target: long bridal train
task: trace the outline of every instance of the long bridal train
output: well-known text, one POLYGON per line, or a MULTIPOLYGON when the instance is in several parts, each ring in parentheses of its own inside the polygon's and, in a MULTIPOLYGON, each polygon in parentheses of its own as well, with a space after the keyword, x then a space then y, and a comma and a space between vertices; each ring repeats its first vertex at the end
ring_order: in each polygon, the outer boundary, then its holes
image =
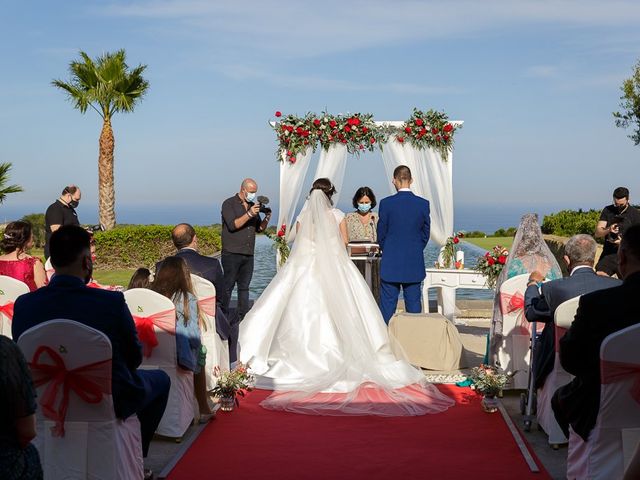
POLYGON ((394 416, 417 415, 442 412, 455 403, 426 381, 422 372, 404 360, 399 349, 392 347, 382 316, 364 280, 346 253, 328 199, 322 191, 314 190, 298 220, 300 227, 289 259, 256 302, 241 324, 240 337, 240 360, 249 363, 257 379, 257 387, 275 391, 262 404, 265 408, 310 414, 329 415, 371 415, 394 416))

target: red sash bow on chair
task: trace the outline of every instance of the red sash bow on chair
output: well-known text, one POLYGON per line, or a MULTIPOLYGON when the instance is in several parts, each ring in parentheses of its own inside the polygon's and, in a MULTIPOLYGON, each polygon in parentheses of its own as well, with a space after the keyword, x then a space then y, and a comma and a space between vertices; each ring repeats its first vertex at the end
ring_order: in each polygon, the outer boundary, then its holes
POLYGON ((39 402, 45 417, 56 422, 52 430, 53 435, 63 437, 65 432, 64 426, 69 400, 69 391, 73 391, 83 400, 88 403, 96 404, 101 402, 104 394, 111 394, 111 368, 112 360, 109 359, 75 368, 71 370, 67 370, 64 360, 57 352, 48 346, 42 345, 37 349, 29 366, 31 371, 34 383, 37 387, 48 383, 39 402), (45 352, 54 363, 41 363, 40 358, 45 352), (62 398, 57 400, 61 392, 62 398))
POLYGON ((524 317, 524 297, 521 292, 516 292, 512 295, 500 292, 500 307, 503 315, 515 312, 517 312, 519 326, 523 334, 525 333, 529 334, 531 330, 529 324, 524 317))
POLYGON ((139 338, 143 345, 143 352, 145 357, 150 357, 154 348, 158 345, 158 340, 154 328, 156 326, 170 334, 175 335, 176 323, 176 318, 175 309, 170 309, 147 316, 142 316, 132 315, 137 329, 139 338))
POLYGON ((567 333, 568 329, 556 326, 555 327, 555 344, 554 348, 556 353, 560 351, 559 343, 562 338, 567 333))
POLYGON ((197 299, 197 303, 201 311, 205 314, 211 317, 215 317, 216 307, 216 296, 212 296, 208 297, 204 297, 197 299))
POLYGON ((633 399, 638 403, 640 403, 640 364, 627 363, 611 361, 601 360, 601 384, 608 384, 615 383, 630 377, 636 377, 629 391, 633 399))
POLYGON ((10 301, 3 305, 0 305, 0 313, 4 314, 10 321, 12 320, 14 312, 14 301, 10 301))

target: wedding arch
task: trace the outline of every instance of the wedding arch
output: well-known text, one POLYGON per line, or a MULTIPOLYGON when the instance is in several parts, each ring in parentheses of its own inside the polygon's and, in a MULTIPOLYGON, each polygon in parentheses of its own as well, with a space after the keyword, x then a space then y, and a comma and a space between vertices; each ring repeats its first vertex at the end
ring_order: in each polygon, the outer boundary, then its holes
POLYGON ((462 125, 463 121, 450 121, 445 113, 432 110, 425 112, 415 109, 407 121, 375 121, 372 114, 331 115, 325 112, 318 115, 309 113, 303 117, 292 115, 284 116, 279 112, 274 113, 278 120, 270 122, 277 136, 278 144, 277 156, 280 163, 280 182, 278 228, 285 240, 290 240, 293 229, 289 228, 294 219, 295 212, 310 164, 311 156, 319 146, 322 150, 314 178, 328 177, 339 191, 334 198, 336 204, 343 185, 348 154, 357 154, 365 150, 372 151, 380 149, 391 193, 396 193, 391 181, 394 168, 400 165, 406 165, 411 169, 414 181, 412 187, 414 193, 429 200, 431 205, 431 239, 442 246, 453 233, 452 152, 455 133, 462 125))

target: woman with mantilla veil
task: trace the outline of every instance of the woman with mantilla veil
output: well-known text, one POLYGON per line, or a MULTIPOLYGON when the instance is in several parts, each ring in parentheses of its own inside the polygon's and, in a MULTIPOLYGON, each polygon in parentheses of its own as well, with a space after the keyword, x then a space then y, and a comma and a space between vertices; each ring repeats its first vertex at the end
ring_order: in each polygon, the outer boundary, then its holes
POLYGON ((257 379, 256 387, 275 391, 261 405, 266 408, 307 414, 407 416, 442 412, 455 403, 428 383, 421 371, 402 359, 400 349, 392 345, 379 309, 365 281, 349 258, 339 231, 339 221, 332 208, 331 195, 335 191, 328 179, 317 179, 297 222, 297 233, 290 257, 242 321, 239 339, 241 361, 248 362, 257 379))
POLYGON ((538 221, 538 214, 525 214, 522 218, 516 233, 508 259, 496 282, 496 294, 494 300, 492 323, 490 330, 490 356, 492 365, 496 365, 498 352, 502 341, 503 316, 500 305, 500 288, 505 280, 521 274, 529 274, 534 271, 539 271, 545 276, 545 280, 554 280, 562 277, 560 266, 544 240, 538 221))

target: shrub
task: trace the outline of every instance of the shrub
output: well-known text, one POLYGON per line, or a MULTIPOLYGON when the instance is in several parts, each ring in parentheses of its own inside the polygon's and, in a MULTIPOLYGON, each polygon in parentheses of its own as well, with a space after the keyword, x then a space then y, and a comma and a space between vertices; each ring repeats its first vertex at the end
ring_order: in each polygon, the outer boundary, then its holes
MULTIPOLYGON (((106 270, 111 269, 133 269, 141 267, 154 267, 155 263, 174 253, 175 249, 171 239, 172 226, 158 225, 144 225, 140 226, 123 226, 104 232, 95 233, 96 251, 97 257, 95 267, 106 270)), ((198 239, 198 250, 204 255, 210 255, 221 249, 220 228, 216 226, 210 227, 199 227, 195 227, 198 239)))
POLYGON ((543 233, 561 236, 572 236, 578 234, 588 234, 593 235, 595 230, 596 225, 600 217, 600 211, 592 209, 588 211, 580 210, 576 211, 572 210, 563 210, 559 212, 545 216, 541 228, 543 233))
POLYGON ((19 220, 29 222, 32 226, 33 233, 34 239, 34 245, 36 248, 40 248, 44 247, 45 241, 45 215, 41 213, 33 213, 24 216, 19 220))
POLYGON ((493 235, 491 236, 498 237, 511 237, 515 236, 517 229, 516 227, 510 227, 506 229, 502 228, 501 228, 495 231, 493 235))
POLYGON ((479 231, 471 231, 467 232, 464 232, 464 237, 469 238, 484 238, 487 236, 485 232, 479 231))

